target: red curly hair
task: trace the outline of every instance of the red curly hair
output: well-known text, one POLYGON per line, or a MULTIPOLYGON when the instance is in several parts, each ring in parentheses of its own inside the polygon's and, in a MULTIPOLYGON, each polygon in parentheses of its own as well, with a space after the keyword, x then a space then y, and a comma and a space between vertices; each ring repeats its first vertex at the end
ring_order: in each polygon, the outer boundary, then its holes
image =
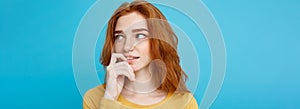
POLYGON ((147 20, 147 24, 149 31, 150 41, 150 49, 151 57, 154 61, 154 59, 162 60, 166 67, 166 72, 159 88, 167 92, 188 92, 185 83, 187 76, 179 64, 180 60, 177 51, 177 47, 178 39, 171 27, 167 21, 164 15, 154 6, 152 4, 145 1, 136 0, 130 3, 123 3, 115 12, 110 19, 108 23, 108 27, 106 35, 106 38, 102 53, 100 60, 101 64, 105 66, 109 65, 115 39, 114 34, 115 27, 117 22, 120 17, 128 14, 133 12, 137 12, 144 16, 147 20))

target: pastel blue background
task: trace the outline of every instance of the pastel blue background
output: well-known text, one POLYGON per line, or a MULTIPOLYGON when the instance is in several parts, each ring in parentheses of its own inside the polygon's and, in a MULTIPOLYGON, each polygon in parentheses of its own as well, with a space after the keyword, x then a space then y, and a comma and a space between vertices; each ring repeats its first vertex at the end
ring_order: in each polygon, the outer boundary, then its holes
MULTIPOLYGON (((297 104, 300 100, 300 56, 300 42, 300 35, 299 31, 300 27, 300 2, 296 0, 277 1, 271 0, 249 1, 251 0, 229 0, 225 1, 209 0, 203 0, 214 16, 222 30, 227 51, 227 68, 226 75, 222 89, 212 108, 222 109, 225 108, 246 108, 250 109, 257 108, 300 108, 297 104)), ((82 17, 95 0, 31 0, 0 0, 0 39, 1 43, 0 62, 0 100, 1 108, 33 108, 38 109, 71 108, 80 109, 82 104, 82 99, 77 89, 73 75, 72 66, 72 49, 74 36, 78 25, 82 17)), ((208 80, 209 74, 204 72, 210 72, 209 59, 204 59, 210 55, 204 52, 200 57, 201 72, 200 81, 195 95, 199 103, 204 92, 203 91, 208 80)), ((198 47, 197 51, 208 51, 207 45, 203 41, 203 46, 198 47)), ((180 18, 178 25, 188 23, 184 17, 180 18)), ((163 9, 163 12, 171 12, 173 10, 163 9)), ((186 30, 187 33, 194 34, 192 30, 186 30)), ((176 19, 169 18, 171 21, 176 19)))

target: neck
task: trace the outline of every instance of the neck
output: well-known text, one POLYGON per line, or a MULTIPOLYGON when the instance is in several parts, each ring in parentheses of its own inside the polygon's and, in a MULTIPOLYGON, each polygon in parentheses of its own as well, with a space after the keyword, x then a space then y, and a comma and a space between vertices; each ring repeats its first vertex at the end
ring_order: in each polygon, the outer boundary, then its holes
POLYGON ((154 72, 149 72, 148 68, 145 68, 138 71, 133 72, 135 73, 135 79, 136 77, 135 81, 131 81, 127 79, 126 78, 124 88, 132 92, 137 93, 150 93, 155 91, 155 89, 156 91, 159 85, 160 85, 151 73, 153 73, 154 72))
POLYGON ((145 68, 144 68, 140 70, 134 72, 135 76, 135 79, 138 81, 145 81, 150 80, 152 75, 150 71, 148 69, 150 68, 147 67, 145 68))

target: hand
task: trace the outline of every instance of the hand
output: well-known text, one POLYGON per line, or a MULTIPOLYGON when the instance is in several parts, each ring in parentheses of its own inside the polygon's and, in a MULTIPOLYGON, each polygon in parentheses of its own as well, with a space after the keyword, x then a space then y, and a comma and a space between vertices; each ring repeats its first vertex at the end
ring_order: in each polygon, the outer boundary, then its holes
POLYGON ((107 67, 106 82, 106 90, 104 94, 104 98, 110 99, 113 100, 117 100, 117 99, 123 88, 124 84, 125 76, 130 80, 133 81, 135 80, 135 76, 133 70, 129 64, 128 65, 126 57, 122 54, 116 53, 112 53, 111 60, 110 58, 110 63, 107 67), (119 59, 122 62, 118 62, 119 59))

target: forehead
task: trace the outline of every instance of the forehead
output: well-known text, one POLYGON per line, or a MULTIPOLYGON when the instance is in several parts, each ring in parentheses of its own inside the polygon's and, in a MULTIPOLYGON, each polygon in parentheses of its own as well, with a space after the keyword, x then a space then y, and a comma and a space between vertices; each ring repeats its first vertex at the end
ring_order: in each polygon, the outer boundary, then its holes
POLYGON ((129 29, 130 30, 134 28, 143 28, 147 29, 147 24, 146 20, 140 13, 136 12, 132 12, 130 13, 120 17, 117 21, 116 27, 115 30, 119 30, 124 31, 129 29))

